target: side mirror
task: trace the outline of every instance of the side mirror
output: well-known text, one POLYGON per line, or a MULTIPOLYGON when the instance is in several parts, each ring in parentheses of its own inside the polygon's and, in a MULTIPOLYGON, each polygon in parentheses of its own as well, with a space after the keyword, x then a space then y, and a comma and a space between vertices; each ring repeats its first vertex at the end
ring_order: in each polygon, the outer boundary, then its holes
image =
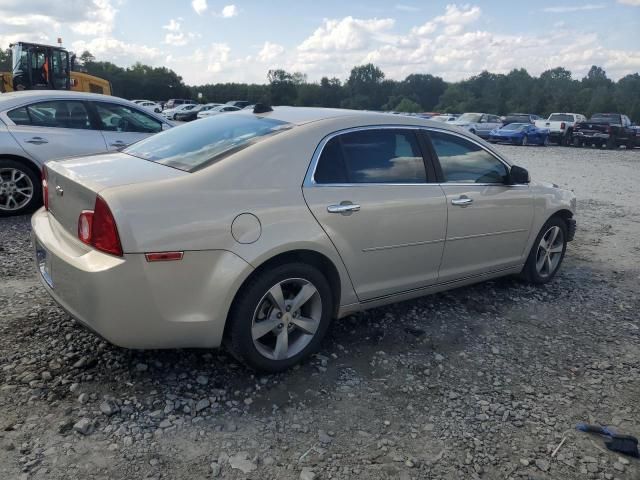
POLYGON ((513 165, 510 170, 509 175, 509 184, 513 185, 520 184, 527 184, 531 181, 529 173, 525 168, 515 165, 513 165))

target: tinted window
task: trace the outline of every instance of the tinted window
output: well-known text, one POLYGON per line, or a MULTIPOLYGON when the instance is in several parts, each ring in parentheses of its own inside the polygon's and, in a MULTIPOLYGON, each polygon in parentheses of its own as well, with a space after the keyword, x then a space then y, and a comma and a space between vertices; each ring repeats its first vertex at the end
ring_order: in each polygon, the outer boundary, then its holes
POLYGON ((125 153, 186 171, 195 171, 253 144, 265 137, 279 133, 292 127, 289 123, 273 119, 246 115, 219 115, 205 118, 180 127, 171 129, 141 141, 124 150, 125 153))
POLYGON ((428 132, 440 162, 446 182, 463 183, 505 183, 508 173, 507 168, 503 163, 476 144, 462 138, 452 135, 439 132, 428 132))
POLYGON ((413 131, 406 132, 388 129, 380 130, 366 130, 344 134, 334 138, 325 146, 317 167, 315 179, 317 183, 426 183, 426 175, 424 163, 418 144, 417 139, 413 131))
POLYGON ((8 116, 18 125, 28 125, 44 127, 80 129, 90 129, 91 127, 88 112, 84 104, 78 101, 53 101, 49 102, 43 102, 16 109, 8 112, 8 116))
POLYGON ((101 124, 101 130, 110 131, 144 133, 156 133, 162 131, 162 123, 139 111, 123 105, 99 102, 95 102, 96 108, 101 124))

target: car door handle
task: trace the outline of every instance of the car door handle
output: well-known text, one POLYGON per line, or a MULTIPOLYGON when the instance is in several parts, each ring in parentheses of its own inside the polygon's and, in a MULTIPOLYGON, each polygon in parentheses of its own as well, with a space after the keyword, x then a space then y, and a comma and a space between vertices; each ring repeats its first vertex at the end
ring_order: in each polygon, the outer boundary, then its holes
POLYGON ((41 137, 32 137, 31 139, 24 141, 27 143, 33 144, 35 145, 39 145, 48 143, 49 142, 41 137))
POLYGON ((470 205, 473 203, 473 199, 465 196, 461 196, 460 198, 454 199, 451 200, 451 204, 457 206, 465 207, 470 205))
POLYGON ((110 144, 111 146, 118 147, 122 147, 128 145, 125 142, 121 141, 115 141, 115 142, 110 144))
POLYGON ((352 212, 356 212, 360 210, 360 205, 356 204, 348 203, 344 203, 337 205, 331 205, 326 208, 329 213, 339 213, 344 214, 352 212))

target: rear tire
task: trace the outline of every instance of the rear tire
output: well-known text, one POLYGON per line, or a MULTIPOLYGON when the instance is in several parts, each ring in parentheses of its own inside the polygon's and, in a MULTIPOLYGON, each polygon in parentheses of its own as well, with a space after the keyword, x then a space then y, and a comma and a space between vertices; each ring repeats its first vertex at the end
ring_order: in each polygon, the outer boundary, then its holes
POLYGON ((561 218, 556 216, 549 219, 544 225, 536 238, 521 274, 522 279, 534 284, 545 284, 552 280, 558 271, 562 263, 566 251, 568 234, 566 222, 561 218))
POLYGON ((614 150, 618 148, 616 141, 614 138, 609 138, 606 143, 606 148, 610 150, 614 150))
POLYGON ((583 146, 583 145, 579 138, 573 138, 572 143, 575 148, 579 148, 583 146))
POLYGON ((541 144, 542 146, 547 147, 549 144, 549 137, 547 136, 545 136, 544 139, 541 144))
POLYGON ((528 141, 528 136, 526 135, 524 135, 520 143, 521 146, 527 146, 529 142, 528 141))
POLYGON ((12 159, 0 158, 0 217, 4 217, 31 213, 42 205, 42 197, 40 176, 36 173, 35 169, 22 162, 12 159))
POLYGON ((228 319, 228 327, 225 343, 230 352, 240 361, 255 370, 272 373, 283 371, 298 363, 318 349, 332 318, 334 310, 332 291, 326 278, 319 270, 310 265, 302 263, 288 263, 259 273, 246 284, 238 293, 228 319))

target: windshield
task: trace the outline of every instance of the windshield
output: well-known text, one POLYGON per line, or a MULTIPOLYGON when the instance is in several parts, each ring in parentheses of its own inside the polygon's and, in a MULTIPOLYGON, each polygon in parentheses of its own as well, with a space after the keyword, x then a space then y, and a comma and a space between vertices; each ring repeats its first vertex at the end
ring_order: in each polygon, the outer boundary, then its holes
POLYGON ((529 124, 517 123, 512 123, 508 125, 507 125, 502 128, 504 130, 509 130, 516 131, 524 129, 529 124))
POLYGON ((460 122, 476 123, 480 121, 482 114, 478 113, 465 113, 458 118, 457 121, 460 122))
POLYGON ((196 171, 255 143, 261 139, 292 128, 291 124, 278 120, 241 114, 213 116, 180 127, 174 128, 141 141, 124 150, 127 154, 189 172, 196 171))
POLYGON ((548 120, 549 121, 571 122, 573 121, 573 117, 571 115, 565 114, 551 114, 548 120))

